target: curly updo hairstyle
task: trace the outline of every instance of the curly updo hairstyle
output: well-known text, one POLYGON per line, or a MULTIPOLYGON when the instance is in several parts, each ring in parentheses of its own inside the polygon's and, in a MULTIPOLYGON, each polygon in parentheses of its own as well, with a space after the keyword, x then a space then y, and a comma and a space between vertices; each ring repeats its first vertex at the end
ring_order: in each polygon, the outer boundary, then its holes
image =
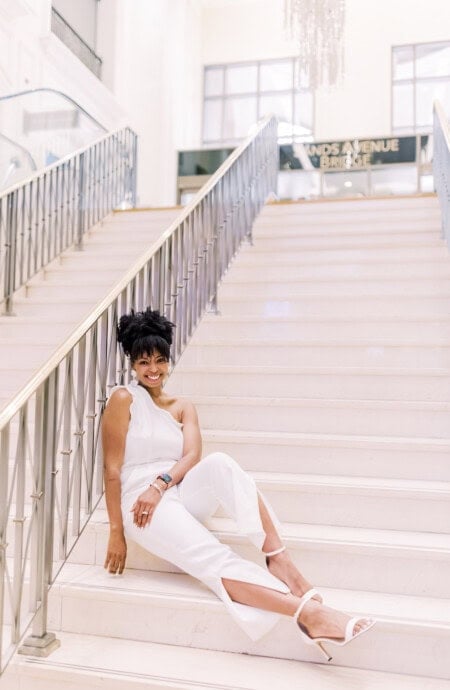
POLYGON ((172 323, 157 310, 153 311, 148 307, 145 311, 139 312, 132 310, 130 314, 123 315, 120 319, 117 329, 117 337, 118 341, 122 346, 124 353, 129 356, 132 362, 144 355, 151 356, 155 351, 162 355, 168 362, 170 358, 170 349, 172 342, 172 335, 174 324, 172 323))

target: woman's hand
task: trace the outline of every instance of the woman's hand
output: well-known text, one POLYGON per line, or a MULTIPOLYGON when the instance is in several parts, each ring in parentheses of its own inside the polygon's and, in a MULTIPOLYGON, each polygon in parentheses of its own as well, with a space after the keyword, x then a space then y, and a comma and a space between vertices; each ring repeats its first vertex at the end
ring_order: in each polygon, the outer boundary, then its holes
POLYGON ((139 496, 133 506, 130 512, 134 513, 133 523, 142 528, 149 524, 153 514, 161 499, 161 496, 158 490, 154 487, 151 486, 139 496))
POLYGON ((117 573, 122 575, 125 565, 127 548, 125 539, 123 534, 111 533, 109 539, 106 558, 104 565, 108 572, 113 574, 117 573))

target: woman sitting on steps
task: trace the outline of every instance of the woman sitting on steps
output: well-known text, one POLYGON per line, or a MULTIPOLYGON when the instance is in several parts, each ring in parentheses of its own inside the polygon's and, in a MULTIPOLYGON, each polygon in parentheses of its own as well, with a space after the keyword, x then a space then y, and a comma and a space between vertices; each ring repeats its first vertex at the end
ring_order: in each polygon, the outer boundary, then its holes
POLYGON ((105 565, 110 573, 123 573, 126 557, 126 538, 133 540, 151 553, 174 564, 208 586, 223 602, 236 623, 255 641, 268 632, 278 621, 280 614, 293 617, 305 642, 317 645, 327 659, 331 659, 323 643, 344 645, 371 628, 375 622, 366 618, 351 618, 346 614, 323 605, 322 598, 298 570, 282 544, 278 531, 278 520, 252 480, 229 455, 217 451, 201 459, 201 437, 196 411, 192 402, 165 394, 163 386, 168 374, 173 325, 157 311, 147 311, 122 316, 118 329, 118 339, 130 361, 135 379, 129 385, 117 387, 112 393, 102 420, 106 499, 110 525, 110 534, 105 565), (239 532, 246 535, 266 556, 267 570, 239 556, 228 546, 220 542, 203 524, 204 520, 214 514, 219 505, 236 521, 239 532))

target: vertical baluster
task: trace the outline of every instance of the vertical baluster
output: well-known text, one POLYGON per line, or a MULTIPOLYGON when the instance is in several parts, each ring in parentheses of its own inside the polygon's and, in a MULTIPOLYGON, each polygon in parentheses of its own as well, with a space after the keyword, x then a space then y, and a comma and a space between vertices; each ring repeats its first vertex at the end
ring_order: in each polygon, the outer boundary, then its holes
POLYGON ((88 378, 87 401, 86 400, 87 414, 86 465, 87 502, 86 511, 88 515, 92 512, 93 504, 93 491, 94 469, 95 447, 95 423, 97 415, 96 406, 97 374, 97 322, 90 328, 89 339, 89 357, 88 378))
POLYGON ((14 644, 18 643, 22 635, 21 624, 21 606, 23 587, 23 580, 24 556, 23 549, 24 533, 25 511, 25 486, 26 476, 25 472, 26 458, 26 439, 28 419, 27 413, 28 409, 27 403, 25 403, 20 410, 19 419, 19 427, 15 461, 15 515, 13 519, 14 525, 14 558, 13 591, 13 603, 14 617, 12 635, 12 640, 14 644))
POLYGON ((0 435, 0 623, 0 673, 3 669, 3 651, 4 647, 3 640, 4 629, 3 622, 4 618, 5 600, 7 590, 6 583, 6 575, 7 523, 8 519, 7 510, 9 463, 9 453, 10 427, 9 423, 2 428, 0 435))
POLYGON ((61 466, 61 504, 60 508, 61 516, 61 529, 59 542, 60 558, 65 560, 68 549, 68 526, 70 506, 70 476, 72 448, 72 411, 73 389, 73 349, 67 356, 65 362, 64 383, 62 401, 62 422, 63 426, 62 433, 61 466))
POLYGON ((53 633, 47 632, 48 596, 48 588, 51 581, 53 556, 54 495, 57 415, 57 368, 49 376, 41 386, 42 396, 42 403, 39 408, 39 418, 35 418, 35 424, 41 424, 41 442, 39 451, 38 484, 40 490, 37 499, 39 503, 36 537, 37 546, 36 573, 36 581, 35 590, 39 607, 32 626, 32 635, 26 638, 19 649, 19 653, 46 656, 59 646, 59 642, 53 633))
POLYGON ((81 499, 82 493, 82 474, 84 450, 84 436, 85 432, 84 423, 85 399, 84 398, 86 373, 86 336, 83 336, 77 345, 77 361, 75 375, 76 380, 75 385, 76 390, 75 397, 76 430, 74 434, 76 438, 72 471, 73 472, 72 521, 72 535, 77 536, 80 530, 81 499))

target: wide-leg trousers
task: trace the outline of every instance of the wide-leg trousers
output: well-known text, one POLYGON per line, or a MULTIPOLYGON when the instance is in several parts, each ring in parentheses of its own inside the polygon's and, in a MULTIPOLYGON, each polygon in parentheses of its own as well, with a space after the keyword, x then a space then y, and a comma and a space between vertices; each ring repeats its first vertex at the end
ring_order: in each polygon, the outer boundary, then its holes
MULTIPOLYGON (((143 479, 142 487, 136 488, 136 475, 133 482, 134 491, 122 493, 122 507, 125 535, 153 554, 170 562, 207 585, 224 603, 233 618, 254 641, 267 633, 279 621, 279 614, 232 602, 223 585, 222 578, 250 583, 285 593, 289 593, 289 588, 266 569, 238 555, 227 545, 219 541, 202 522, 214 514, 219 506, 235 521, 239 533, 247 536, 258 549, 262 548, 266 536, 261 521, 258 502, 258 494, 264 502, 276 526, 278 522, 270 506, 258 492, 254 481, 228 454, 218 452, 208 455, 187 472, 182 482, 166 491, 156 509, 149 524, 142 529, 134 525, 131 507, 139 494, 146 488, 156 475, 150 476, 153 462, 139 468, 143 479)), ((163 468, 157 467, 158 474, 163 468)))

